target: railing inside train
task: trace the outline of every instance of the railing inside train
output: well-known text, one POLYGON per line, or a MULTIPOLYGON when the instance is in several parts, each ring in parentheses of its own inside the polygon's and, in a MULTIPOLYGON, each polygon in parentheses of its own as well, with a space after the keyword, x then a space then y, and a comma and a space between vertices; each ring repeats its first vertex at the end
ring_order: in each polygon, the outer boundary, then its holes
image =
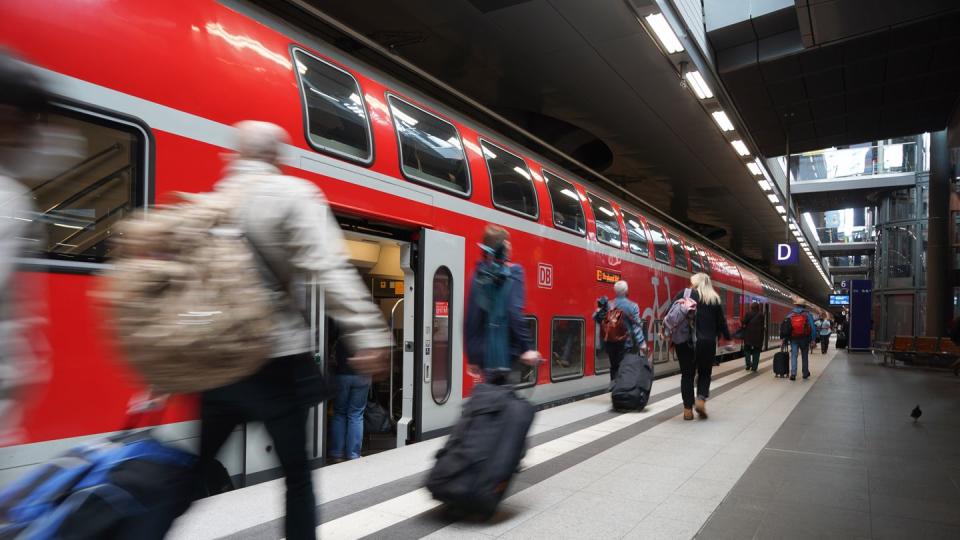
POLYGON ((396 420, 400 419, 394 415, 394 403, 397 393, 403 389, 394 390, 394 376, 395 368, 394 355, 396 347, 396 313, 398 308, 404 304, 404 299, 400 298, 395 304, 391 310, 390 323, 390 332, 392 337, 389 357, 391 362, 389 376, 390 399, 389 406, 390 417, 396 420))

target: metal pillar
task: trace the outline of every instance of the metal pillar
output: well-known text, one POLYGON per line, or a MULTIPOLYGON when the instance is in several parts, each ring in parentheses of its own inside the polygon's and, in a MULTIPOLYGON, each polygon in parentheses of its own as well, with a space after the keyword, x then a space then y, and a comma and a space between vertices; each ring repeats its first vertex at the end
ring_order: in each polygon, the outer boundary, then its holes
POLYGON ((929 212, 928 217, 927 276, 926 336, 944 336, 946 332, 952 295, 949 284, 950 248, 948 237, 948 226, 950 193, 950 160, 946 129, 931 133, 930 139, 931 153, 929 185, 929 212))

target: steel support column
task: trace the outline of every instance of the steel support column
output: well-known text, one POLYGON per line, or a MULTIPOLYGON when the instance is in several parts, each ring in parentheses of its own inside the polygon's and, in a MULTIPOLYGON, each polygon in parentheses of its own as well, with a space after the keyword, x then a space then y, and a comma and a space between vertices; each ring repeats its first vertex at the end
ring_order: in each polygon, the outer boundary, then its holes
POLYGON ((927 279, 926 336, 942 336, 946 334, 949 310, 952 296, 949 283, 950 256, 948 238, 948 227, 950 192, 950 161, 946 130, 930 133, 931 154, 929 188, 928 240, 926 257, 927 263, 926 275, 927 279))

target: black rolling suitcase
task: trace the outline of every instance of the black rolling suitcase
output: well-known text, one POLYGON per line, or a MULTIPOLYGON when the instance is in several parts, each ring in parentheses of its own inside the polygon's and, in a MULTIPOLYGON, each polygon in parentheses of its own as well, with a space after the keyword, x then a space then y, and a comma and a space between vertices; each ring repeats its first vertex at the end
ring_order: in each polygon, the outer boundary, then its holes
POLYGON ((642 410, 648 402, 653 381, 653 370, 644 356, 635 354, 626 354, 619 367, 616 379, 611 383, 611 399, 613 408, 618 411, 629 411, 642 410))
POLYGON ((848 343, 848 339, 845 332, 838 332, 837 337, 836 347, 839 349, 843 349, 847 347, 848 343))
POLYGON ((526 437, 535 413, 534 407, 507 387, 485 384, 474 387, 473 395, 464 405, 462 415, 445 445, 437 454, 437 460, 427 479, 426 486, 434 497, 445 504, 458 515, 470 515, 488 518, 493 515, 525 453, 526 437))
POLYGON ((776 377, 784 377, 788 376, 790 367, 790 354, 786 349, 786 344, 781 346, 781 350, 775 353, 773 360, 773 371, 776 377))

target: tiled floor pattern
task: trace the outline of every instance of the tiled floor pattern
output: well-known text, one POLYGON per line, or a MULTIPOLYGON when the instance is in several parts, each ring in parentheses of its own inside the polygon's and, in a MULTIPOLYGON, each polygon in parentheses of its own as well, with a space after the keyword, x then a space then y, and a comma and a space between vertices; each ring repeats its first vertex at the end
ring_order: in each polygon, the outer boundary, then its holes
POLYGON ((917 539, 960 538, 960 379, 950 373, 881 367, 870 354, 851 354, 841 351, 821 378, 793 412, 735 486, 699 534, 702 539, 799 539, 812 538, 917 539), (910 412, 918 403, 924 413, 916 424, 910 417, 910 412))

